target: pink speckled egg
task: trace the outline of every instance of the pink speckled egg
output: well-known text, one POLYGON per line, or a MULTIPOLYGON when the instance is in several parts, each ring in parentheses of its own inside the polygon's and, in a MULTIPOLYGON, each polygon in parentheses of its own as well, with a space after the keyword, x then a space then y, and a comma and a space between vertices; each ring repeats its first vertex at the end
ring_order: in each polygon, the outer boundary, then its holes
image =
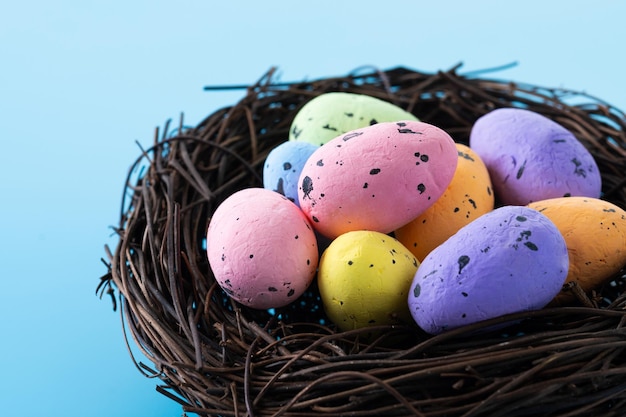
POLYGON ((307 218, 295 204, 285 197, 268 189, 260 188, 250 188, 236 192, 223 201, 214 212, 207 231, 207 253, 210 266, 217 282, 226 293, 241 304, 258 309, 264 309, 282 307, 297 299, 308 287, 315 276, 319 256, 315 233, 307 218))
POLYGON ((301 172, 298 198, 302 210, 311 221, 314 228, 327 237, 333 238, 350 231, 367 230, 388 233, 407 223, 422 213, 442 195, 454 176, 458 158, 455 143, 445 131, 428 123, 408 120, 404 121, 380 123, 340 135, 319 148, 310 156, 301 172))

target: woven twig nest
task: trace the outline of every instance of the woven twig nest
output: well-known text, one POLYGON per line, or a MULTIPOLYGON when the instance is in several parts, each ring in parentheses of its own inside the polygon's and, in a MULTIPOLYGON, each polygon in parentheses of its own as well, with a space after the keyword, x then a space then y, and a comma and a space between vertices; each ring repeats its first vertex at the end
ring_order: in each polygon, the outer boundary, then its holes
POLYGON ((571 130, 594 156, 602 172, 604 199, 626 208, 626 117, 619 109, 583 93, 458 75, 456 70, 427 74, 400 67, 386 71, 371 69, 341 77, 278 85, 271 69, 237 104, 214 112, 197 126, 156 133, 154 146, 145 150, 131 169, 126 187, 118 233, 120 242, 109 256, 109 272, 103 277, 98 291, 119 292, 125 334, 153 363, 136 365, 147 375, 160 378, 159 391, 182 404, 184 411, 213 416, 411 416, 620 416, 626 414, 626 269, 591 294, 578 294, 578 305, 552 308, 506 316, 430 337, 415 326, 382 326, 378 340, 364 339, 362 330, 338 332, 326 318, 314 285, 298 301, 274 312, 249 309, 230 300, 217 285, 209 267, 203 240, 213 212, 224 199, 239 189, 262 186, 262 166, 269 151, 286 140, 292 119, 305 102, 324 92, 343 91, 365 94, 386 100, 447 131, 457 141, 467 144, 471 125, 480 116, 498 107, 523 107, 545 115, 571 130), (496 332, 494 322, 518 322, 496 332))

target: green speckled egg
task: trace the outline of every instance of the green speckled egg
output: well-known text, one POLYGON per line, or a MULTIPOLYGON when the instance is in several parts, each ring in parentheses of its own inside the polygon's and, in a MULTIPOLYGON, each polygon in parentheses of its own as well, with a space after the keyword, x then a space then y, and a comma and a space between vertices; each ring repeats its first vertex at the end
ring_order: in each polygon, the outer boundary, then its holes
POLYGON ((393 122, 401 120, 409 120, 418 121, 417 117, 412 114, 393 104, 371 96, 344 92, 331 92, 317 96, 305 104, 297 113, 290 127, 289 140, 308 142, 317 145, 322 145, 334 138, 347 132, 382 122, 393 122))

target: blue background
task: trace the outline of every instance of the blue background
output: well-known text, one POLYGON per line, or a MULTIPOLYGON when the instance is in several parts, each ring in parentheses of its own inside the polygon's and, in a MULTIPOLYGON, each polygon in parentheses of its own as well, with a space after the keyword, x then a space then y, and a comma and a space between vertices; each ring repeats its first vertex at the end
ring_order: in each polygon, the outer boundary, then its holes
POLYGON ((364 64, 386 69, 401 65, 428 72, 447 69, 463 61, 461 73, 517 62, 517 66, 488 76, 546 86, 583 90, 626 110, 624 55, 626 5, 620 0, 511 2, 480 0, 468 2, 440 0, 431 2, 387 0, 383 2, 322 0, 311 2, 279 1, 71 1, 21 1, 7 2, 0 10, 0 282, 0 414, 8 416, 142 416, 173 417, 183 415, 179 405, 154 391, 157 382, 143 377, 135 368, 126 350, 118 314, 113 312, 110 299, 99 300, 94 289, 106 270, 101 261, 105 244, 116 245, 110 226, 118 222, 123 183, 129 166, 139 154, 138 143, 150 145, 156 127, 184 112, 186 124, 195 124, 221 106, 232 104, 242 96, 244 91, 204 92, 203 85, 253 83, 271 67, 277 65, 282 82, 344 74, 364 64))

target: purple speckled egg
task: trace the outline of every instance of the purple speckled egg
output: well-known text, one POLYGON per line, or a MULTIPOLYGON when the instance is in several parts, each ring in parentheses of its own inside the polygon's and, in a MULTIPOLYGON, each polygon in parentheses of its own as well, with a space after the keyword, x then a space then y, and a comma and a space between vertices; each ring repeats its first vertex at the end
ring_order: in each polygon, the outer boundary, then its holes
POLYGON ((502 204, 525 205, 535 201, 567 196, 579 196, 599 198, 601 191, 601 179, 599 169, 593 157, 580 141, 568 130, 556 122, 542 115, 529 110, 514 108, 500 108, 492 111, 477 119, 471 130, 470 139, 470 146, 482 159, 489 171, 496 196, 502 204))
POLYGON ((299 206, 298 195, 298 181, 303 167, 310 156, 320 146, 307 142, 286 141, 272 149, 265 160, 263 171, 263 180, 264 188, 270 189, 283 195, 299 206))
POLYGON ((559 292, 567 276, 569 264, 568 252, 564 238, 555 225, 547 217, 532 209, 520 206, 503 206, 478 218, 462 228, 428 255, 419 266, 411 285, 408 300, 410 311, 417 324, 428 333, 437 334, 455 328, 511 313, 535 310, 545 307, 559 292))
POLYGON ((400 121, 380 123, 343 134, 324 144, 310 156, 300 175, 299 197, 300 207, 311 221, 314 228, 326 237, 333 238, 349 231, 366 230, 388 233, 407 223, 422 213, 442 195, 453 178, 458 160, 455 143, 445 131, 430 124, 414 121, 400 121))
POLYGON ((315 233, 308 220, 297 206, 285 197, 273 191, 262 188, 249 188, 234 193, 221 203, 215 211, 210 221, 207 233, 207 254, 211 269, 218 284, 231 297, 242 304, 253 308, 264 309, 282 307, 296 300, 308 287, 315 276, 319 256, 315 233))

